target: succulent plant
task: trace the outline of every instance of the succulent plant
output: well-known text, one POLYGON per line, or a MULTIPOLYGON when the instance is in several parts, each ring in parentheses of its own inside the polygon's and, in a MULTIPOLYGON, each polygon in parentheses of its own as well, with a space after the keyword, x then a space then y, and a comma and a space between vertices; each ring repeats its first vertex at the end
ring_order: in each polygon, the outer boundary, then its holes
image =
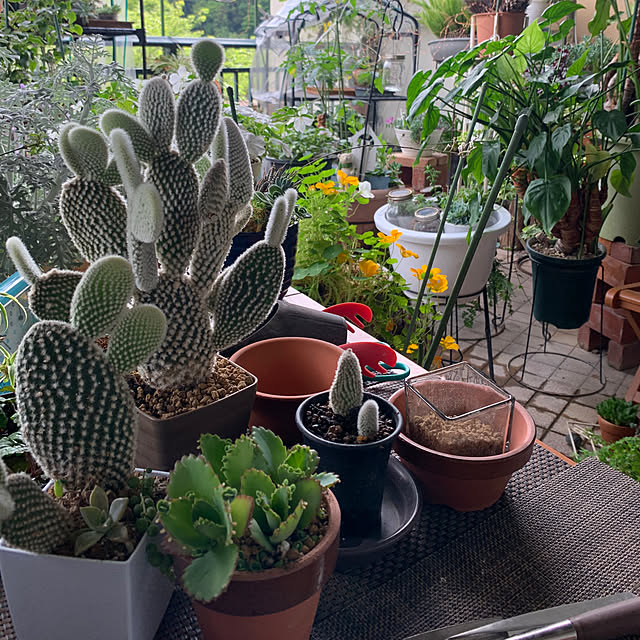
MULTIPOLYGON (((64 185, 60 206, 62 217, 76 246, 89 262, 110 254, 126 257, 132 264, 136 286, 136 304, 154 304, 170 319, 165 341, 154 355, 138 370, 145 382, 157 389, 185 387, 204 381, 212 370, 217 352, 237 343, 262 323, 276 303, 282 282, 285 259, 281 245, 298 195, 292 188, 275 201, 263 241, 248 249, 230 268, 221 270, 235 234, 242 230, 251 214, 252 178, 249 155, 238 126, 229 118, 221 118, 221 98, 213 81, 223 62, 223 51, 213 40, 201 40, 191 50, 192 63, 199 77, 187 86, 176 105, 170 85, 162 78, 152 78, 140 94, 138 118, 119 110, 107 110, 100 121, 103 131, 109 135, 113 157, 109 157, 108 141, 101 133, 72 124, 61 132, 60 145, 64 160, 75 176, 64 185), (210 167, 200 182, 194 165, 209 152, 210 167), (122 183, 126 201, 112 185, 122 183), (140 163, 144 163, 144 181, 140 163)), ((62 298, 55 311, 58 316, 65 315, 69 274, 55 275, 50 287, 56 286, 62 298)))
POLYGON ((89 506, 81 507, 80 512, 87 528, 79 533, 75 541, 74 552, 77 556, 84 552, 105 537, 116 542, 122 542, 130 549, 134 546, 130 542, 127 526, 120 522, 128 506, 129 499, 125 497, 115 498, 110 504, 107 495, 102 487, 96 486, 91 493, 89 506))
POLYGON ((367 399, 362 405, 358 413, 357 424, 358 435, 364 439, 375 439, 379 429, 379 408, 377 402, 372 399, 367 399))
POLYGON ((247 534, 266 551, 284 556, 290 548, 289 541, 295 533, 308 527, 320 510, 323 489, 333 486, 339 479, 332 472, 316 473, 319 459, 315 451, 303 445, 296 445, 288 450, 274 433, 261 427, 254 427, 250 436, 242 436, 233 443, 211 434, 204 434, 200 441, 201 457, 186 456, 176 463, 169 480, 167 500, 157 503, 161 522, 170 537, 192 558, 183 575, 184 588, 194 598, 207 602, 219 596, 226 588, 240 559, 239 538, 247 534))
POLYGON ((339 359, 335 375, 329 391, 329 403, 331 408, 336 414, 345 416, 352 410, 361 406, 363 401, 363 387, 361 367, 358 358, 351 349, 346 349, 341 355, 339 359))
MULTIPOLYGON (((123 373, 142 362, 163 342, 166 330, 165 316, 158 308, 150 305, 129 306, 134 288, 134 276, 130 265, 123 257, 109 256, 98 260, 83 274, 69 302, 69 321, 43 320, 32 326, 19 347, 15 362, 15 385, 17 408, 24 439, 34 457, 45 473, 68 489, 80 490, 99 485, 116 491, 124 487, 132 472, 136 433, 135 406, 123 373), (95 343, 95 339, 108 333, 111 337, 106 353, 95 343)), ((6 470, 0 476, 0 532, 9 544, 37 552, 48 552, 67 538, 71 528, 69 514, 25 474, 7 475, 6 470), (8 495, 13 503, 13 509, 2 509, 8 495)), ((38 286, 44 277, 19 239, 9 238, 7 249, 18 269, 39 293, 43 308, 56 308, 56 301, 48 302, 48 296, 56 296, 57 288, 50 285, 38 286)), ((49 283, 56 281, 49 275, 49 283)))

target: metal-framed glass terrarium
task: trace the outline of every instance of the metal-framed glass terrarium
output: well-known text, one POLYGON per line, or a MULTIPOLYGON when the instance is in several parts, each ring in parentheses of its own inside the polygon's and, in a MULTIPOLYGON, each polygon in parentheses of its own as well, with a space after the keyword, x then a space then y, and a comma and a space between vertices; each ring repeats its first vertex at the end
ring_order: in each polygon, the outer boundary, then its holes
POLYGON ((503 390, 485 375, 466 362, 462 362, 405 380, 406 418, 405 434, 412 440, 430 449, 453 455, 475 457, 497 455, 508 451, 515 398, 503 390))

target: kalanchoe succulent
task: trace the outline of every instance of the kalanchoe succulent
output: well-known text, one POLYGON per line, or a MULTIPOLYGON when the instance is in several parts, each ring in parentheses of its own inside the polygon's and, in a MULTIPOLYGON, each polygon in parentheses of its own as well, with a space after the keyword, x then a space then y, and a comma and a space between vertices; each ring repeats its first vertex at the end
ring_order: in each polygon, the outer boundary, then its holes
MULTIPOLYGON (((238 127, 230 118, 221 118, 221 98, 213 81, 223 62, 223 50, 212 40, 201 40, 192 49, 191 56, 198 78, 187 86, 176 105, 170 85, 162 77, 149 80, 140 96, 138 118, 118 110, 109 110, 102 116, 101 129, 110 136, 112 159, 105 136, 87 128, 71 125, 62 131, 60 141, 62 155, 75 176, 64 186, 60 206, 63 220, 80 252, 91 262, 107 254, 126 256, 134 268, 137 304, 156 304, 169 319, 167 337, 159 350, 138 371, 147 383, 156 388, 186 387, 207 379, 218 351, 235 344, 258 327, 275 304, 282 282, 285 256, 281 246, 297 196, 292 188, 275 202, 264 240, 251 247, 229 269, 221 270, 235 234, 243 228, 251 214, 252 176, 248 152, 238 127), (200 183, 194 165, 211 150, 210 167, 200 183), (112 186, 122 183, 126 201, 112 186), (146 167, 143 180, 140 163, 146 167)), ((56 289, 64 291, 69 275, 54 276, 56 289)), ((65 315, 62 300, 55 313, 65 315)))
MULTIPOLYGON (((43 320, 32 326, 19 347, 15 363, 15 385, 17 406, 22 432, 32 454, 45 473, 68 488, 81 490, 97 485, 117 491, 125 485, 132 471, 135 448, 136 426, 135 406, 122 373, 143 362, 163 341, 167 329, 164 314, 156 307, 149 305, 128 306, 134 290, 134 278, 130 265, 123 257, 111 256, 98 259, 82 276, 69 302, 69 321, 43 320), (107 352, 95 344, 95 339, 106 334, 111 335, 107 352)), ((69 537, 71 528, 69 514, 25 474, 6 475, 6 471, 0 474, 0 505, 9 503, 4 498, 10 496, 14 509, 0 508, 0 533, 11 545, 37 552, 48 552, 69 537)), ((6 248, 22 274, 39 292, 44 308, 56 306, 47 297, 57 295, 56 287, 38 286, 44 277, 18 238, 10 238, 6 248)))
POLYGON ((167 500, 157 503, 160 519, 170 538, 178 544, 182 552, 193 557, 183 576, 184 587, 193 598, 208 602, 224 592, 239 561, 238 539, 247 534, 266 550, 284 556, 289 548, 288 541, 294 533, 309 526, 321 508, 322 490, 335 484, 339 479, 332 473, 316 473, 319 459, 315 451, 303 445, 296 445, 288 450, 277 435, 266 429, 254 427, 250 436, 242 436, 233 443, 211 434, 204 434, 199 442, 203 457, 187 456, 176 464, 169 481, 167 500))

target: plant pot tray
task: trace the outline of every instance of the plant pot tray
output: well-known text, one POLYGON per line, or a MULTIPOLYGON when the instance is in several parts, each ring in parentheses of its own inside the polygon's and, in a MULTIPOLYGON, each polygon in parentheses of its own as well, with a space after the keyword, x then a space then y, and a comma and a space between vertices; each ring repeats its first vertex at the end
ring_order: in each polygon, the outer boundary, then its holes
POLYGON ((393 453, 389 459, 387 477, 382 504, 381 529, 376 536, 364 538, 356 537, 341 537, 336 570, 340 571, 371 563, 388 552, 412 530, 419 518, 422 505, 422 496, 411 474, 393 453))

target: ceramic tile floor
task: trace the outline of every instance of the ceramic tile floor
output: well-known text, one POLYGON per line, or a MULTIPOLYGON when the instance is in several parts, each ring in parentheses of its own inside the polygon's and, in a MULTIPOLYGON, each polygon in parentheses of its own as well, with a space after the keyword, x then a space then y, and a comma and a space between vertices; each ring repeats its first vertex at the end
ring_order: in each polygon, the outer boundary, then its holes
MULTIPOLYGON (((572 456, 572 449, 566 438, 569 427, 576 423, 597 426, 595 406, 602 400, 614 394, 623 398, 637 367, 620 372, 608 365, 605 351, 602 358, 602 372, 605 383, 602 389, 599 377, 599 356, 597 352, 589 353, 577 345, 577 330, 561 330, 550 326, 546 353, 542 353, 544 342, 540 323, 533 319, 529 348, 535 355, 529 355, 523 377, 523 364, 531 306, 531 288, 530 265, 527 259, 517 268, 516 263, 522 252, 515 252, 512 279, 514 286, 513 313, 507 315, 502 326, 492 330, 493 361, 496 382, 515 396, 518 401, 525 405, 535 420, 539 439, 568 456, 572 456)), ((486 340, 484 336, 484 315, 477 313, 472 330, 464 327, 459 308, 458 313, 458 339, 465 360, 488 373, 488 356, 486 340)), ((498 256, 507 270, 510 253, 499 249, 498 256)))

